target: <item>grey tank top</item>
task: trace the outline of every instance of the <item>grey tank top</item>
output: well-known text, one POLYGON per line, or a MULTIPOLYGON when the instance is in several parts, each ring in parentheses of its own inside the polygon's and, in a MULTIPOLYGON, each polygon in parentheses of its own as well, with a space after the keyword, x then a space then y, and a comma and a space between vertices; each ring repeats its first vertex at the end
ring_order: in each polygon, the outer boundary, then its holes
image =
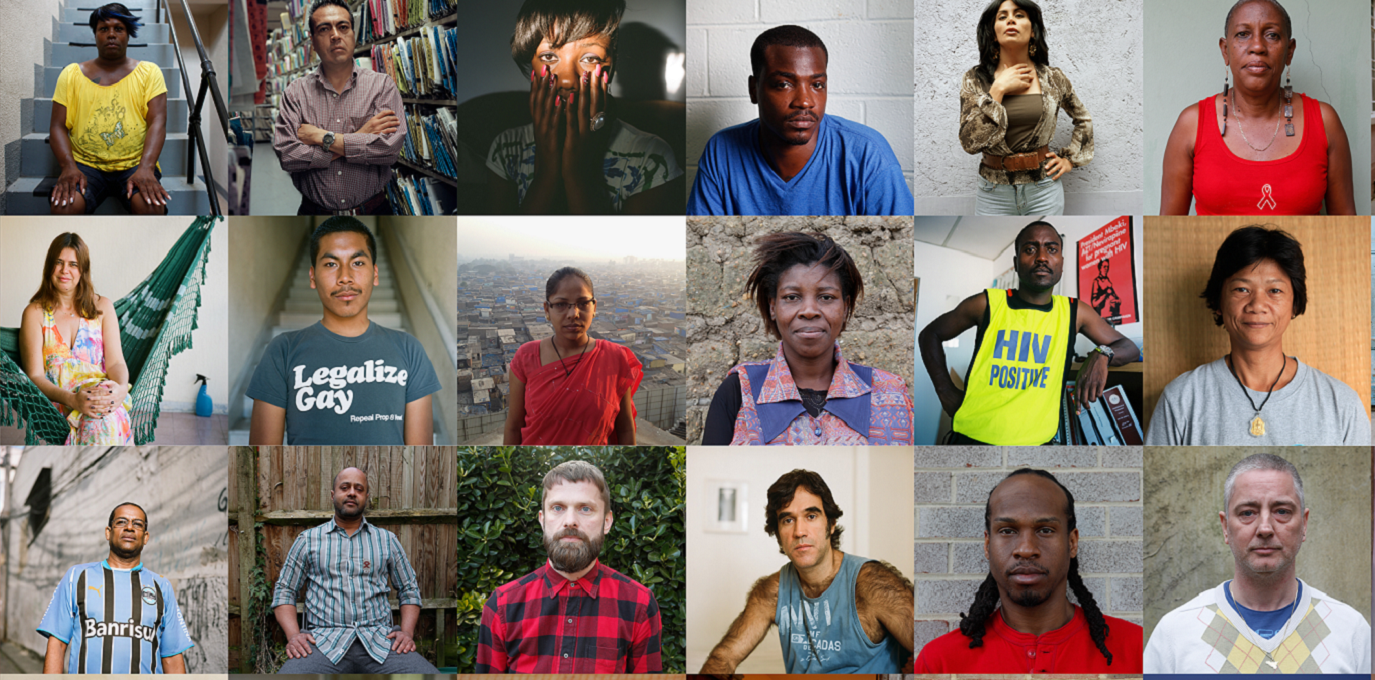
POLYGON ((1043 114, 1042 94, 1021 94, 1017 95, 1006 95, 1002 101, 1007 115, 1007 126, 1005 137, 1008 147, 1019 152, 1034 150, 1034 148, 1028 148, 1032 143, 1036 129, 1043 114))
POLYGON ((781 568, 775 620, 777 624, 787 673, 831 673, 864 674, 898 673, 908 653, 889 634, 879 643, 872 642, 864 631, 857 612, 855 590, 858 574, 862 566, 871 560, 846 553, 839 571, 825 592, 815 599, 804 596, 798 576, 791 562, 781 568))

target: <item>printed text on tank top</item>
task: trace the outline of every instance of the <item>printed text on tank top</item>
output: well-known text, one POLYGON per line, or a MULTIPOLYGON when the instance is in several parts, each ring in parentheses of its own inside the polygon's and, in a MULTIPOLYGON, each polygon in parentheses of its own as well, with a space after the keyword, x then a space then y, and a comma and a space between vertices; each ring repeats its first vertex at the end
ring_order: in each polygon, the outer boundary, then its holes
MULTIPOLYGON (((860 586, 860 582, 865 579, 865 571, 872 568, 884 568, 877 563, 867 563, 861 569, 857 579, 854 596, 857 613, 864 632, 873 643, 881 643, 885 636, 885 631, 871 605, 863 596, 863 590, 860 586)), ((809 599, 817 599, 824 595, 839 572, 845 553, 835 549, 832 553, 832 569, 830 575, 818 584, 808 584, 799 572, 798 582, 803 595, 809 599)), ((773 578, 777 579, 779 575, 775 574, 773 578)))

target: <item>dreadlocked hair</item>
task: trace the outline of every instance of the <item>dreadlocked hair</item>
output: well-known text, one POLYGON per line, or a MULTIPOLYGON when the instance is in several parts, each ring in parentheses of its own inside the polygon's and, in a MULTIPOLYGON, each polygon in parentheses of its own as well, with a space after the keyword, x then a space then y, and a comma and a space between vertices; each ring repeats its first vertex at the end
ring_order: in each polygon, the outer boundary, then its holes
MULTIPOLYGON (((1111 666, 1113 657, 1105 642, 1109 629, 1092 593, 1085 585, 1079 573, 1079 563, 1076 556, 1070 560, 1067 579, 1070 588, 1084 613, 1088 623, 1090 636, 1095 645, 1111 666)), ((973 604, 968 613, 961 613, 960 630, 970 640, 969 649, 981 647, 986 630, 986 622, 996 609, 1000 601, 1000 596, 995 579, 991 572, 979 587, 973 604)), ((1020 468, 1008 474, 1003 480, 1022 474, 1034 474, 1053 481, 1065 494, 1067 501, 1067 527, 1070 532, 1077 527, 1072 493, 1050 473, 1043 470, 1027 468, 1020 468)), ((989 502, 985 502, 985 525, 986 533, 991 527, 991 518, 989 502)), ((988 495, 991 500, 992 489, 988 495)))

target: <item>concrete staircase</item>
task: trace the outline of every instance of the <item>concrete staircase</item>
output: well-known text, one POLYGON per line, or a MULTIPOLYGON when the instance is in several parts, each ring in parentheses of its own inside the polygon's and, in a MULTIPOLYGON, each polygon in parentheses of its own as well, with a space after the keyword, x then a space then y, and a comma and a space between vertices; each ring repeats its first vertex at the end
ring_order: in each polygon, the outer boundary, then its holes
MULTIPOLYGON (((24 100, 23 108, 33 107, 32 128, 22 137, 20 176, 6 188, 5 212, 14 215, 47 215, 50 190, 35 196, 35 191, 44 178, 59 176, 60 167, 48 144, 48 133, 54 93, 59 73, 69 64, 90 60, 97 56, 93 34, 88 24, 91 11, 103 3, 96 0, 62 0, 62 8, 53 25, 53 38, 44 40, 45 63, 36 67, 34 98, 24 100)), ((166 140, 159 159, 163 185, 170 194, 169 214, 189 215, 209 214, 210 208, 204 180, 205 168, 197 167, 198 175, 193 184, 186 183, 189 109, 167 23, 152 23, 156 0, 128 0, 124 4, 145 22, 129 45, 128 56, 159 64, 168 89, 168 118, 166 140)), ((98 210, 97 214, 123 214, 123 207, 119 200, 108 198, 98 210)), ((213 108, 207 105, 203 114, 213 116, 213 108)), ((9 68, 21 68, 17 63, 9 68)))
MULTIPOLYGON (((323 311, 317 290, 311 288, 309 274, 310 265, 308 249, 297 264, 297 273, 290 282, 286 299, 276 318, 271 334, 273 338, 285 332, 306 328, 321 320, 323 311)), ((377 259, 379 282, 373 289, 367 314, 371 321, 380 325, 409 333, 409 326, 397 295, 389 258, 383 238, 377 238, 377 259)), ((229 427, 229 445, 248 445, 253 400, 245 395, 243 399, 243 416, 229 427)), ((253 352, 253 366, 257 365, 266 346, 266 342, 253 352)))

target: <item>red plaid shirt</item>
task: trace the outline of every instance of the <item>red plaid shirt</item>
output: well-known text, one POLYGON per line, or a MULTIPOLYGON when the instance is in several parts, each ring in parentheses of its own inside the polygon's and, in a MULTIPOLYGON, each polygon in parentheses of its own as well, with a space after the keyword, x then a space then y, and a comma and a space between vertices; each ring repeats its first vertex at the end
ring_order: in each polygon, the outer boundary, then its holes
POLYGON ((497 588, 485 604, 479 634, 476 673, 637 673, 661 672, 661 621, 657 603, 650 589, 598 562, 584 577, 572 583, 547 565, 497 588))

